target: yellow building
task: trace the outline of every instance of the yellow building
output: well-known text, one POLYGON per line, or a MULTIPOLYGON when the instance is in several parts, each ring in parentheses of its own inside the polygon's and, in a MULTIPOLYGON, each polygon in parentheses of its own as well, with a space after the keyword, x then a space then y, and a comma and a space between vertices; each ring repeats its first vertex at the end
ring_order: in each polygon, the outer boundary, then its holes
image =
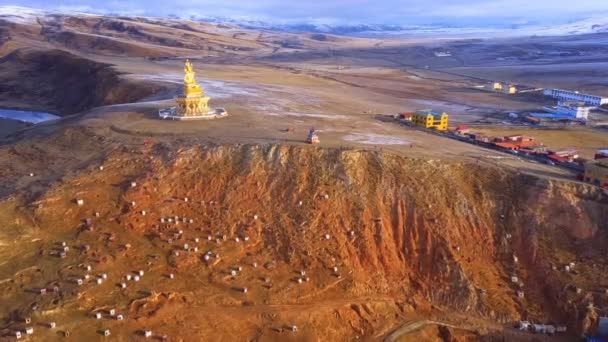
POLYGON ((595 185, 604 187, 608 187, 608 159, 601 159, 594 161, 590 162, 585 165, 585 181, 591 183, 595 185))
POLYGON ((411 121, 413 125, 422 127, 427 128, 433 128, 439 131, 446 131, 448 128, 448 114, 444 112, 442 113, 435 112, 429 109, 417 111, 413 116, 411 121))
POLYGON ((499 91, 503 89, 503 85, 499 82, 494 82, 493 87, 494 90, 499 91))
POLYGON ((511 85, 508 88, 508 89, 507 93, 510 94, 516 94, 518 90, 515 86, 511 85))

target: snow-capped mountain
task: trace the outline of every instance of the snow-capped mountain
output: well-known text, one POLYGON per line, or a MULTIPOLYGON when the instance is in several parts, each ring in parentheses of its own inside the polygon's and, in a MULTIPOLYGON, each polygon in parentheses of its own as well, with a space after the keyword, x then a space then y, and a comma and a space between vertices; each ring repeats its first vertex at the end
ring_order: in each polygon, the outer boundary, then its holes
POLYGON ((190 18, 198 21, 218 23, 225 23, 249 29, 261 29, 265 30, 295 33, 322 33, 342 35, 346 35, 370 32, 396 32, 414 30, 423 27, 415 26, 408 26, 385 24, 364 24, 360 23, 352 24, 342 24, 315 22, 305 23, 280 23, 257 20, 228 18, 224 17, 201 17, 199 18, 190 18))
POLYGON ((593 17, 551 27, 538 27, 534 29, 535 33, 541 35, 573 35, 597 33, 608 33, 608 12, 605 15, 593 17))
MULTIPOLYGON (((342 23, 333 21, 313 20, 309 22, 278 22, 258 20, 246 18, 212 17, 196 16, 182 17, 178 15, 169 15, 164 18, 171 20, 191 20, 221 24, 226 24, 243 28, 294 33, 318 33, 340 35, 390 35, 394 36, 423 34, 434 35, 499 35, 503 36, 532 35, 573 35, 597 33, 608 33, 608 11, 584 19, 553 25, 523 24, 512 25, 506 22, 502 27, 472 26, 462 26, 439 24, 422 25, 392 24, 342 23)), ((14 6, 0 6, 0 20, 16 23, 23 23, 32 22, 39 18, 58 14, 82 16, 119 16, 126 17, 133 16, 128 13, 121 13, 117 14, 103 13, 89 14, 66 10, 62 11, 43 10, 14 6)))
POLYGON ((217 17, 203 17, 190 19, 207 22, 226 23, 243 28, 296 33, 320 33, 340 35, 401 35, 424 34, 481 34, 520 35, 575 35, 608 32, 608 12, 605 14, 561 24, 551 25, 527 24, 514 24, 506 23, 500 27, 487 27, 461 26, 440 24, 422 25, 368 24, 359 23, 351 24, 315 22, 307 23, 279 23, 257 20, 217 17))

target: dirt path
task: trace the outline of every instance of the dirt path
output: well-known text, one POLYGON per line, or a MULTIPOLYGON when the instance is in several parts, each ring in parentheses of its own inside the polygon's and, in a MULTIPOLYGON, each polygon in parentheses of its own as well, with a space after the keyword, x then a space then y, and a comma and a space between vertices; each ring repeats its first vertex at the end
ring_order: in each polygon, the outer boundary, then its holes
POLYGON ((460 327, 451 324, 430 320, 419 320, 406 323, 399 328, 384 339, 385 342, 393 342, 398 341, 401 336, 408 334, 415 331, 423 328, 428 325, 434 325, 447 327, 457 329, 472 331, 474 331, 473 329, 460 327))

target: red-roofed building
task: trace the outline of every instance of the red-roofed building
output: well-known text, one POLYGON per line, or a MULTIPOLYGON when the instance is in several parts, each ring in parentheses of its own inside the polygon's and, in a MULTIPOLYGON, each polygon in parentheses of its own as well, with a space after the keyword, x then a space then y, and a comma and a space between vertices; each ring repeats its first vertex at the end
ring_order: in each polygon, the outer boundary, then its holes
POLYGON ((563 163, 570 162, 573 161, 569 158, 565 156, 561 156, 554 154, 550 154, 546 157, 555 162, 563 163))
POLYGON ((519 150, 525 154, 538 154, 545 153, 547 152, 547 148, 541 143, 540 145, 536 145, 522 148, 523 149, 519 150))
POLYGON ((573 148, 569 148, 571 149, 567 149, 559 151, 553 151, 549 153, 548 157, 554 160, 562 162, 572 162, 576 159, 579 158, 578 151, 573 148))
POLYGON ((539 145, 533 137, 528 137, 520 135, 511 135, 513 136, 508 136, 496 138, 494 144, 499 147, 511 150, 519 150, 523 148, 528 148, 539 145))
POLYGON ((403 113, 399 113, 398 116, 399 120, 407 121, 411 121, 414 114, 415 113, 409 112, 401 112, 403 113))
POLYGON ((464 135, 470 133, 471 131, 470 127, 465 125, 459 125, 455 128, 454 133, 461 135, 464 135))
POLYGON ((485 143, 489 143, 491 142, 491 138, 481 133, 470 132, 468 135, 473 140, 485 143))
POLYGON ((513 150, 519 150, 520 148, 517 144, 509 142, 495 142, 494 145, 504 149, 513 150))

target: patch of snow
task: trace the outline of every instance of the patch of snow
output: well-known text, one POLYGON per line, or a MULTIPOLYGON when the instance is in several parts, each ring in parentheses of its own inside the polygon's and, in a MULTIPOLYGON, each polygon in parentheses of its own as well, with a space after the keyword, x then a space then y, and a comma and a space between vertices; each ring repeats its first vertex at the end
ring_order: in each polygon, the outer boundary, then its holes
POLYGON ((285 111, 287 112, 272 113, 274 112, 267 112, 266 114, 270 116, 285 116, 302 117, 306 117, 324 119, 334 120, 343 119, 348 119, 348 116, 336 114, 309 113, 293 112, 285 111))
POLYGON ((41 10, 22 7, 16 6, 0 6, 0 19, 10 22, 18 24, 36 24, 38 17, 44 16, 50 14, 50 13, 41 10))
POLYGON ((236 96, 242 97, 240 96, 250 97, 259 96, 263 90, 258 87, 254 86, 243 85, 235 82, 230 82, 211 80, 205 80, 200 82, 203 87, 208 95, 213 98, 230 98, 236 96))
POLYGON ((262 104, 257 104, 254 106, 258 111, 266 113, 272 113, 270 114, 268 115, 280 115, 278 114, 271 114, 276 112, 280 112, 285 110, 283 106, 280 106, 276 104, 270 103, 260 103, 262 104))
POLYGON ((43 112, 23 111, 4 109, 0 109, 0 118, 4 118, 9 119, 35 124, 60 118, 59 116, 43 112))
POLYGON ((597 16, 565 24, 531 29, 532 33, 539 35, 572 35, 596 33, 608 32, 608 20, 605 15, 601 16, 597 16))
POLYGON ((456 104, 448 102, 431 100, 414 100, 411 102, 415 104, 417 108, 425 108, 432 109, 438 111, 445 111, 449 114, 458 113, 463 113, 468 111, 472 109, 472 107, 460 104, 456 104))
POLYGON ((405 139, 397 137, 391 136, 372 133, 353 133, 343 137, 343 140, 353 142, 365 144, 378 145, 409 145, 412 143, 405 139))
POLYGON ((85 13, 85 11, 91 11, 90 7, 83 7, 78 11, 79 7, 61 6, 53 10, 47 10, 9 5, 5 6, 0 6, 0 20, 4 20, 18 24, 36 24, 39 19, 43 19, 55 15, 69 15, 93 17, 99 17, 99 14, 85 13))
POLYGON ((183 84, 183 75, 175 73, 169 73, 165 74, 138 74, 130 75, 130 77, 142 80, 147 80, 152 81, 172 83, 179 84, 183 84))
MULTIPOLYGON (((242 96, 248 97, 259 96, 261 92, 265 90, 262 87, 245 85, 238 82, 233 82, 213 80, 203 80, 198 82, 203 88, 205 92, 209 97, 218 99, 229 98, 237 96, 241 97, 242 96)), ((183 74, 175 73, 166 73, 164 74, 139 74, 131 75, 130 77, 138 79, 183 85, 183 74)))

